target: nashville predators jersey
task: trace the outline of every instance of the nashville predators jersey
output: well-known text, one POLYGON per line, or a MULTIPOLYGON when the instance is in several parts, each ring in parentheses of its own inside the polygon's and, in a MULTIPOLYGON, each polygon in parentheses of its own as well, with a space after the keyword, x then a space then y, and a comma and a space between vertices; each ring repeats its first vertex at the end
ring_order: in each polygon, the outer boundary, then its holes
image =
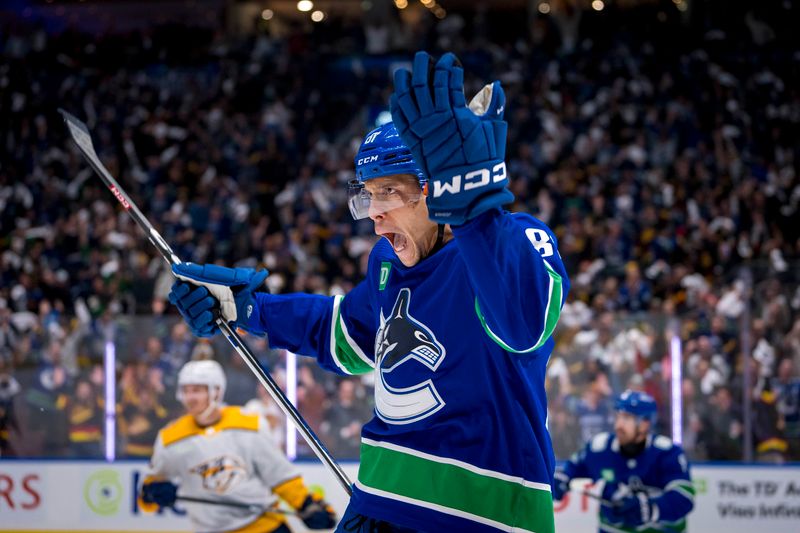
MULTIPOLYGON (((266 422, 260 416, 243 413, 239 407, 222 407, 222 418, 215 424, 205 427, 198 426, 191 415, 185 415, 161 430, 156 440, 148 477, 166 479, 178 485, 178 497, 191 497, 224 502, 251 504, 265 508, 272 506, 278 500, 273 492, 276 488, 297 485, 305 492, 305 487, 299 482, 299 473, 272 442, 266 422)), ((196 532, 237 531, 256 521, 265 527, 261 530, 269 531, 283 522, 282 516, 274 513, 265 514, 238 507, 180 502, 186 509, 196 532)))

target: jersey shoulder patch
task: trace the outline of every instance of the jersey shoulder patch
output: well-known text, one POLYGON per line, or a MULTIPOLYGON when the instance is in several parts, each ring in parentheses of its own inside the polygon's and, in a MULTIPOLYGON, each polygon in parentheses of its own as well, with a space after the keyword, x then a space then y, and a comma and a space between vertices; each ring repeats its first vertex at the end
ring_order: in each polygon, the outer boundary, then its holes
POLYGON ((591 439, 589 448, 592 452, 597 453, 605 451, 607 448, 609 439, 611 435, 607 432, 603 432, 596 435, 591 439))
POLYGON ((670 438, 663 435, 659 435, 654 438, 652 445, 657 449, 666 451, 671 450, 673 446, 673 442, 670 438))

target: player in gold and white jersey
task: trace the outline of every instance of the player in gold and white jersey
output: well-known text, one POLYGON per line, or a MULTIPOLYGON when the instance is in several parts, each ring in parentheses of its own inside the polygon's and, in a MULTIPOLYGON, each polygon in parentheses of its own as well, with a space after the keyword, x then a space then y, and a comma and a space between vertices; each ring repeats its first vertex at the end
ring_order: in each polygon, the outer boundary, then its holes
POLYGON ((290 531, 283 514, 275 511, 280 499, 289 504, 310 529, 329 529, 335 526, 336 518, 331 507, 309 491, 297 470, 272 442, 266 420, 254 414, 244 414, 239 406, 223 406, 226 379, 221 366, 215 360, 189 361, 181 368, 178 378, 178 397, 188 413, 162 429, 156 438, 149 475, 145 478, 139 500, 142 510, 152 512, 161 507, 171 507, 181 498, 195 530, 199 532, 286 533, 290 531), (192 498, 215 502, 216 504, 191 502, 192 498))

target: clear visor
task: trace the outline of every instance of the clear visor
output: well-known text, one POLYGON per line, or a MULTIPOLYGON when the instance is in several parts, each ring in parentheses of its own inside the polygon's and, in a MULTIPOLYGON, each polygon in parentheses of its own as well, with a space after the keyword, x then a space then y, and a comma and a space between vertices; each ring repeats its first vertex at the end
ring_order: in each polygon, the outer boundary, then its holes
POLYGON ((365 188, 364 183, 352 179, 348 185, 348 204, 352 217, 357 220, 368 218, 371 214, 374 216, 383 214, 406 205, 418 202, 422 196, 422 191, 411 193, 402 190, 396 186, 388 185, 379 187, 370 191, 365 188))

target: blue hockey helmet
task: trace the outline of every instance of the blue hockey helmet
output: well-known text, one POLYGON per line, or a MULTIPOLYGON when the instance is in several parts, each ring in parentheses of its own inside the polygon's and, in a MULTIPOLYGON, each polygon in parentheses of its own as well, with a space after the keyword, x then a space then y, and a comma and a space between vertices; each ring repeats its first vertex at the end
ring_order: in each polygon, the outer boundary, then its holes
POLYGON ((367 217, 371 206, 380 211, 387 211, 401 206, 410 201, 418 201, 426 179, 424 174, 414 161, 410 149, 405 145, 392 122, 388 122, 369 132, 365 137, 355 158, 356 179, 349 182, 348 205, 353 218, 357 220, 367 217), (407 197, 395 194, 385 198, 374 198, 364 190, 364 182, 371 179, 402 174, 417 176, 420 186, 420 193, 407 197))
POLYGON ((625 390, 615 401, 615 411, 628 413, 642 419, 647 420, 654 425, 657 415, 657 405, 653 397, 644 392, 639 391, 625 390))
POLYGON ((361 182, 378 177, 400 174, 411 174, 417 176, 422 184, 425 180, 425 175, 414 161, 410 150, 402 140, 392 122, 388 122, 369 132, 365 137, 355 157, 355 167, 357 180, 361 182))

